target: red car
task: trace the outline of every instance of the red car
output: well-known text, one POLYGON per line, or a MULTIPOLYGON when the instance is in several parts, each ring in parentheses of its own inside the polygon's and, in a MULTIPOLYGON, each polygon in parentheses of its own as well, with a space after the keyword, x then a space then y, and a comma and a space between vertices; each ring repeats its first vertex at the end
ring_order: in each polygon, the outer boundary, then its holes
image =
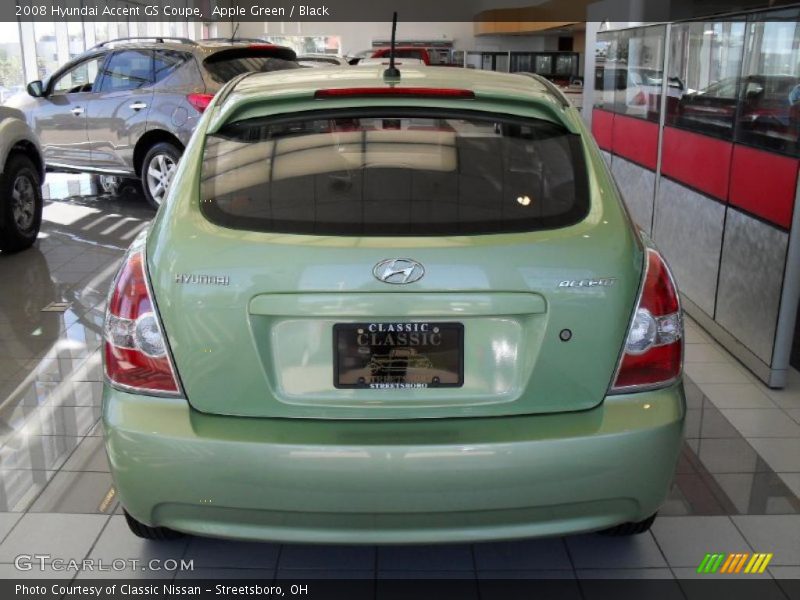
MULTIPOLYGON (((420 60, 426 65, 431 65, 430 58, 428 51, 424 47, 402 46, 396 47, 394 52, 395 58, 411 58, 420 60)), ((390 47, 377 49, 371 56, 371 58, 388 58, 390 53, 390 47)))

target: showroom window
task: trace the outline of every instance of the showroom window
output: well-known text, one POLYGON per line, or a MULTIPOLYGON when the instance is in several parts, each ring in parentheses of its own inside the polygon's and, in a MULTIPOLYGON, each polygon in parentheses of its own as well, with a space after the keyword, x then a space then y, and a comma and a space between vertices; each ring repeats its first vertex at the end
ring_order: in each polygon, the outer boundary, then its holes
POLYGON ((114 53, 104 68, 100 92, 116 92, 137 89, 151 84, 153 64, 152 53, 147 50, 129 50, 114 53))
POLYGON ((552 70, 552 55, 537 55, 535 58, 535 73, 540 74, 549 74, 552 70))
POLYGON ((598 53, 596 60, 594 106, 618 113, 654 121, 659 121, 663 73, 665 26, 653 26, 598 34, 598 42, 604 50, 605 57, 598 53))
POLYGON ((130 28, 128 22, 117 22, 117 31, 116 38, 125 38, 130 36, 130 28))
POLYGON ((58 52, 55 31, 55 23, 51 22, 34 22, 34 32, 36 43, 37 77, 43 80, 59 68, 58 52))
POLYGON ((741 21, 725 21, 721 22, 696 22, 673 25, 671 32, 669 67, 669 91, 667 99, 666 124, 729 139, 733 136, 739 94, 742 83, 740 74, 744 45, 745 23, 741 21))
POLYGON ((85 50, 84 43, 85 38, 84 34, 83 25, 81 22, 67 22, 68 42, 68 55, 70 60, 75 58, 85 50))
MULTIPOLYGON (((94 24, 95 42, 98 43, 105 42, 110 40, 109 23, 105 22, 95 22, 94 24)), ((87 26, 91 26, 91 24, 87 24, 87 26)))
POLYGON ((341 40, 340 36, 316 36, 284 35, 269 35, 264 37, 267 42, 292 48, 298 55, 312 53, 325 53, 341 55, 341 40))
POLYGON ((0 22, 0 37, 4 41, 0 46, 0 104, 4 103, 10 97, 24 90, 23 64, 19 33, 19 27, 17 22, 0 22))
POLYGON ((736 141, 792 155, 800 155, 798 144, 798 133, 800 129, 800 21, 800 13, 793 11, 785 15, 792 20, 750 22, 747 27, 751 50, 745 62, 740 93, 740 110, 736 132, 736 141))

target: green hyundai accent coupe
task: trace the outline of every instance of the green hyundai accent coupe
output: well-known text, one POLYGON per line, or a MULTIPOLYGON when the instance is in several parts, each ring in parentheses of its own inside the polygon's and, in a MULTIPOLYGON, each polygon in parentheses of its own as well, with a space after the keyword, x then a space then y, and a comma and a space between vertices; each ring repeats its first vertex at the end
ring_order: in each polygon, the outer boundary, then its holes
POLYGON ((389 76, 378 66, 244 75, 230 82, 212 101, 185 152, 168 198, 148 233, 131 246, 112 288, 105 327, 104 429, 113 478, 131 529, 138 536, 163 539, 180 533, 287 542, 408 543, 506 539, 605 529, 622 535, 647 530, 668 491, 681 444, 685 405, 682 381, 682 319, 677 291, 662 256, 631 222, 603 158, 574 108, 548 83, 535 77, 431 67, 403 67, 400 76, 389 76))

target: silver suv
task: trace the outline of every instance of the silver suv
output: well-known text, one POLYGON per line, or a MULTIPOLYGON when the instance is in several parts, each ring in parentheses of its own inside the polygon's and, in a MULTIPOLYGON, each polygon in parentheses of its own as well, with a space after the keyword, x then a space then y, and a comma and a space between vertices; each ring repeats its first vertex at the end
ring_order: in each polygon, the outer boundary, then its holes
POLYGON ((146 198, 156 208, 164 199, 178 161, 202 113, 215 93, 228 81, 239 74, 298 68, 295 52, 289 48, 263 43, 221 40, 198 42, 181 38, 126 38, 100 44, 69 62, 45 81, 32 81, 27 87, 29 96, 18 96, 7 103, 23 111, 30 126, 39 138, 48 170, 92 173, 113 178, 140 178, 146 198))

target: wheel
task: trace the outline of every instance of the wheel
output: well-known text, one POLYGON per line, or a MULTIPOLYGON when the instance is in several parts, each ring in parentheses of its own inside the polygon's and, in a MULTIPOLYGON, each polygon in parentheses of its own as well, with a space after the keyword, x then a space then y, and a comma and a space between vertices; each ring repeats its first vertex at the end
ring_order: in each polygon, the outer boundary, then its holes
POLYGON ((128 526, 132 533, 138 537, 153 540, 169 540, 181 538, 185 534, 163 527, 151 527, 144 524, 135 519, 126 511, 123 512, 128 526))
POLYGON ((145 196, 151 206, 157 209, 165 199, 171 182, 177 168, 178 163, 182 153, 180 149, 170 142, 161 142, 151 147, 145 156, 141 170, 142 184, 145 196))
POLYGON ((0 221, 0 250, 7 252, 16 252, 30 247, 37 238, 41 223, 43 205, 40 176, 34 164, 26 155, 14 154, 8 158, 4 172, 0 178, 0 210, 2 214, 0 221))
POLYGON ((647 532, 650 529, 656 518, 657 513, 656 513, 639 522, 631 522, 623 523, 611 528, 598 532, 603 535, 614 536, 626 536, 635 535, 647 532))

